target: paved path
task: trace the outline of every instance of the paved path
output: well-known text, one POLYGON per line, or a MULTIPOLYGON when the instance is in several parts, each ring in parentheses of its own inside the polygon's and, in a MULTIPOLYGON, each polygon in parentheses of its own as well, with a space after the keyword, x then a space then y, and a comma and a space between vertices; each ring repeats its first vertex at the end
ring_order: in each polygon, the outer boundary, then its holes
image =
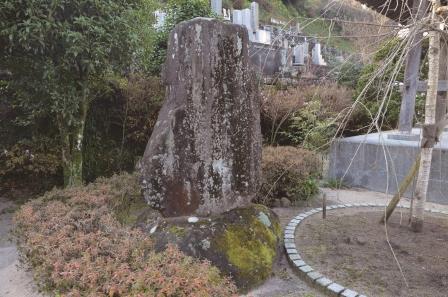
MULTIPOLYGON (((389 195, 384 193, 374 192, 361 189, 345 189, 337 190, 325 188, 321 190, 327 195, 327 199, 332 202, 336 204, 359 203, 388 203, 393 195, 389 195)), ((425 208, 433 209, 444 210, 448 211, 448 205, 437 204, 435 203, 427 202, 425 208)), ((410 206, 410 199, 402 198, 400 204, 404 206, 410 206)))
POLYGON ((34 284, 31 273, 18 267, 19 263, 16 246, 9 240, 10 238, 9 232, 12 226, 12 219, 13 215, 9 209, 15 205, 12 202, 0 197, 0 297, 44 297, 38 293, 36 286, 34 284))

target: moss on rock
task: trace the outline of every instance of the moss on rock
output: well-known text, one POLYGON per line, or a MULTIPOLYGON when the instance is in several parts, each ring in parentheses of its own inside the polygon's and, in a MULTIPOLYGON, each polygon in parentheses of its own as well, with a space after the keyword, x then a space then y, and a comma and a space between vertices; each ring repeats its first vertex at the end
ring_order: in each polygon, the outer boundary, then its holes
POLYGON ((273 265, 277 258, 281 240, 282 230, 277 216, 267 207, 260 205, 251 205, 247 207, 235 209, 218 216, 202 220, 195 224, 189 224, 185 220, 167 220, 162 222, 154 236, 157 245, 161 250, 169 243, 176 243, 183 252, 196 257, 208 259, 221 270, 223 274, 231 276, 242 292, 259 285, 271 275, 273 265))

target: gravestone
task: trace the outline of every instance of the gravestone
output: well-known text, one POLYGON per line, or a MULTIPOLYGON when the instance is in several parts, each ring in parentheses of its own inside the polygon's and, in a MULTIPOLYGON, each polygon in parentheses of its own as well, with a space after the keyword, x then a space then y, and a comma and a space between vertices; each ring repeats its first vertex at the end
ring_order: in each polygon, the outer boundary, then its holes
POLYGON ((321 66, 325 66, 327 65, 323 58, 321 50, 321 45, 320 43, 316 43, 313 48, 312 53, 312 60, 313 64, 321 66))
POLYGON ((251 14, 251 26, 254 32, 258 31, 259 29, 259 4, 256 2, 252 2, 250 6, 251 14))
POLYGON ((165 101, 141 162, 140 161, 141 180, 145 199, 152 207, 161 211, 167 217, 191 215, 205 216, 219 214, 234 208, 249 204, 257 190, 259 180, 261 156, 260 107, 257 85, 249 66, 248 45, 248 33, 244 27, 222 22, 214 19, 196 18, 176 26, 170 36, 164 75, 167 92, 165 101))
POLYGON ((223 13, 222 0, 211 0, 211 8, 214 13, 220 16, 224 14, 223 13))
POLYGON ((246 27, 248 31, 249 35, 253 35, 254 30, 252 27, 252 18, 251 9, 247 8, 242 10, 242 25, 246 27))
POLYGON ((233 24, 242 25, 243 23, 243 19, 242 21, 243 15, 241 10, 233 10, 232 13, 232 22, 233 24))
POLYGON ((304 44, 299 44, 294 47, 294 60, 293 64, 296 65, 304 65, 305 63, 305 48, 304 44))

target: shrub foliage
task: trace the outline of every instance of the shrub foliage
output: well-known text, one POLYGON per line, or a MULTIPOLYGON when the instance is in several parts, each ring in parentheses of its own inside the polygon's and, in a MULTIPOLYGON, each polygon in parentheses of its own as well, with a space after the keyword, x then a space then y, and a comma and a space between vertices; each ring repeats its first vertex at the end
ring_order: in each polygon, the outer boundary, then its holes
POLYGON ((292 201, 308 200, 318 192, 318 188, 317 179, 320 173, 320 162, 318 156, 314 153, 305 149, 290 147, 266 147, 263 149, 262 162, 262 171, 263 179, 261 189, 256 202, 272 207, 274 200, 282 197, 286 197, 292 201))
POLYGON ((38 279, 42 281, 45 290, 64 296, 232 296, 236 290, 234 285, 226 278, 221 277, 218 270, 207 262, 186 256, 175 247, 171 246, 161 253, 155 253, 152 248, 152 243, 148 236, 139 230, 121 225, 113 211, 122 208, 131 201, 142 197, 136 195, 136 178, 128 174, 120 175, 109 180, 103 179, 86 187, 74 187, 63 190, 54 190, 37 199, 22 206, 16 216, 16 226, 15 233, 17 237, 20 251, 27 263, 31 264, 38 279))
POLYGON ((268 87, 263 90, 262 112, 261 116, 262 130, 265 142, 271 145, 288 145, 303 146, 312 149, 326 149, 330 140, 334 137, 344 115, 348 110, 352 103, 352 91, 349 87, 340 86, 335 83, 329 83, 320 86, 314 85, 302 85, 281 90, 274 87, 268 87))

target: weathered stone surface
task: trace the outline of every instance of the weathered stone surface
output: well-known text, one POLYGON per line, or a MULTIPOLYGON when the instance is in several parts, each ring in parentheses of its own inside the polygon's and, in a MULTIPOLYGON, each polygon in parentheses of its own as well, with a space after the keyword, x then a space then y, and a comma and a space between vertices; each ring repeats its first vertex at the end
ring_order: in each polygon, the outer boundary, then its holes
POLYGON ((329 279, 324 277, 319 279, 315 282, 319 285, 323 287, 326 287, 334 282, 329 279))
POLYGON ((180 216, 193 214, 202 216, 222 213, 233 208, 249 204, 256 192, 259 183, 261 158, 260 105, 257 86, 248 62, 248 37, 247 30, 241 26, 226 23, 213 19, 197 18, 190 21, 179 23, 170 35, 164 78, 167 90, 166 99, 140 164, 141 180, 145 198, 150 206, 161 211, 164 216, 180 216))
POLYGON ((359 294, 355 291, 349 289, 345 289, 341 294, 341 296, 346 297, 357 297, 358 295, 359 294))
MULTIPOLYGON (((279 256, 281 248, 281 226, 277 215, 268 208, 261 205, 252 205, 242 208, 238 208, 219 215, 201 219, 195 224, 187 223, 187 217, 179 218, 163 218, 156 232, 151 235, 154 240, 156 250, 163 250, 167 244, 175 244, 185 253, 194 257, 210 260, 212 264, 218 267, 223 274, 231 276, 239 288, 244 291, 258 285, 271 276, 273 265, 279 256)), ((146 221, 139 225, 144 230, 150 234, 150 229, 145 227, 146 221)))
POLYGON ((302 272, 306 274, 312 271, 313 271, 312 267, 311 267, 307 265, 303 265, 305 266, 301 266, 300 265, 299 270, 302 272))
POLYGON ((327 288, 331 295, 334 296, 338 296, 345 288, 342 286, 336 283, 331 283, 327 288))
POLYGON ((307 273, 308 278, 312 280, 313 282, 317 280, 318 279, 323 277, 320 273, 315 271, 310 271, 312 272, 307 273))

